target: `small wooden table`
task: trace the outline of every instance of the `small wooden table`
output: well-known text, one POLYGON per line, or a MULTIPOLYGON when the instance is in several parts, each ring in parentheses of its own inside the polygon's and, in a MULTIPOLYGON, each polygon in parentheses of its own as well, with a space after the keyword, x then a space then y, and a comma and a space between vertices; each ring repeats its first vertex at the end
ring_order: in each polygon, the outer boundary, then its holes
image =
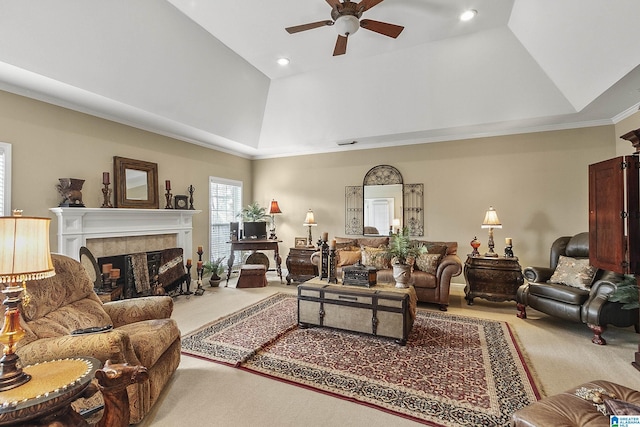
POLYGON ((517 257, 492 257, 474 256, 468 255, 464 268, 464 275, 466 282, 465 295, 468 305, 473 305, 473 298, 478 297, 493 301, 506 301, 511 300, 516 301, 517 288, 524 283, 524 279, 521 268, 517 257))
POLYGON ((101 367, 100 360, 89 357, 72 358, 55 360, 25 367, 24 372, 33 376, 30 381, 20 386, 0 393, 0 426, 24 423, 31 420, 33 425, 38 424, 34 421, 46 417, 57 420, 63 425, 81 425, 83 419, 71 409, 70 403, 81 396, 92 380, 96 370, 101 367))
POLYGON ((280 279, 280 283, 282 283, 281 256, 280 258, 278 244, 283 241, 279 240, 267 239, 244 239, 240 240, 226 242, 231 244, 230 255, 228 262, 228 268, 226 281, 227 285, 231 274, 235 259, 234 252, 237 251, 251 251, 255 252, 259 250, 274 250, 274 258, 278 275, 280 279))
POLYGON ((288 272, 286 279, 288 285, 290 285, 292 281, 297 282, 304 282, 314 277, 318 276, 318 266, 311 262, 311 255, 319 249, 313 248, 290 248, 289 253, 286 260, 286 264, 288 272))

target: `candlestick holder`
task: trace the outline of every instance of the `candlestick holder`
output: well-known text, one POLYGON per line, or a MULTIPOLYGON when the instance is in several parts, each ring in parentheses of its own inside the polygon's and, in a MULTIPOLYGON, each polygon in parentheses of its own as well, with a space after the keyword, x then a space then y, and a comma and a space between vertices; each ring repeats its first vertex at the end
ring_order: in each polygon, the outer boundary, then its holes
POLYGON ((514 246, 510 245, 507 245, 505 248, 505 257, 508 258, 513 258, 514 256, 514 254, 512 248, 514 246))
POLYGON ((329 260, 329 246, 326 241, 322 241, 320 245, 321 253, 321 266, 320 277, 321 279, 328 278, 329 260))
POLYGON ((328 283, 334 284, 338 283, 336 275, 336 252, 335 248, 330 248, 329 252, 328 263, 328 283))
POLYGON ((166 204, 165 209, 173 209, 172 202, 173 195, 172 194, 170 191, 171 190, 166 190, 165 199, 166 197, 166 204))
POLYGON ((102 287, 101 292, 110 292, 111 288, 111 279, 110 272, 104 272, 106 273, 102 273, 102 287))
POLYGON ((194 206, 193 203, 194 199, 193 198, 193 194, 195 190, 195 188, 193 185, 189 185, 188 189, 189 195, 189 210, 194 210, 194 206))
POLYGON ((101 207, 102 208, 113 208, 113 206, 110 201, 111 197, 112 191, 109 187, 109 183, 105 183, 103 184, 104 188, 102 189, 103 197, 103 203, 101 207))
POLYGON ((191 264, 186 264, 187 274, 186 282, 186 286, 187 288, 185 293, 182 288, 182 283, 180 289, 180 294, 190 294, 190 286, 192 278, 191 273, 191 264))
POLYGON ((204 288, 202 286, 202 279, 204 268, 203 269, 202 259, 203 251, 201 247, 198 247, 198 251, 197 252, 199 259, 197 265, 197 288, 195 292, 196 297, 197 296, 201 296, 204 292, 204 288))

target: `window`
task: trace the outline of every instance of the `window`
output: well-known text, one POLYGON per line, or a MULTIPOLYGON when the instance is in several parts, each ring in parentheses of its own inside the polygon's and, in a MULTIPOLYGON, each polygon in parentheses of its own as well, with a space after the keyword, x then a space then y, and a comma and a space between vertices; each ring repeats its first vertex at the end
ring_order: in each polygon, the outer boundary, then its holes
POLYGON ((220 178, 210 177, 209 181, 210 187, 210 206, 209 210, 210 222, 210 248, 209 252, 212 260, 222 257, 229 257, 230 249, 230 245, 227 243, 230 239, 230 222, 239 222, 238 214, 240 213, 242 204, 242 182, 220 178))
POLYGON ((2 142, 0 142, 0 214, 6 216, 11 216, 11 144, 2 142))

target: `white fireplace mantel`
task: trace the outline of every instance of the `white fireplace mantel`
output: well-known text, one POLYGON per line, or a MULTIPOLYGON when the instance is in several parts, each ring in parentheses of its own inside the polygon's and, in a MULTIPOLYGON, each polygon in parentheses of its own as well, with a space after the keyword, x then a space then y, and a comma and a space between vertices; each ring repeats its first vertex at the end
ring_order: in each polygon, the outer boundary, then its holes
POLYGON ((88 239, 171 234, 177 234, 177 246, 183 248, 185 259, 192 258, 192 216, 202 211, 200 210, 148 209, 56 207, 49 210, 57 215, 58 223, 57 235, 58 241, 58 252, 78 260, 80 247, 85 246, 88 239))

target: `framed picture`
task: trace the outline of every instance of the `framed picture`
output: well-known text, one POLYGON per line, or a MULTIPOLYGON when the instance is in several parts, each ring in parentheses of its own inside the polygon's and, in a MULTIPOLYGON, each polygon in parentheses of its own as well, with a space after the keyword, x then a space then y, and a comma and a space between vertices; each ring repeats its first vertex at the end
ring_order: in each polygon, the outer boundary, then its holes
POLYGON ((184 195, 175 195, 174 198, 174 205, 175 209, 185 210, 188 209, 188 196, 184 195))
POLYGON ((307 238, 305 237, 295 237, 295 247, 306 247, 307 245, 307 238))
POLYGON ((144 161, 114 156, 114 198, 116 208, 123 208, 159 209, 159 199, 157 175, 157 164, 144 161))

